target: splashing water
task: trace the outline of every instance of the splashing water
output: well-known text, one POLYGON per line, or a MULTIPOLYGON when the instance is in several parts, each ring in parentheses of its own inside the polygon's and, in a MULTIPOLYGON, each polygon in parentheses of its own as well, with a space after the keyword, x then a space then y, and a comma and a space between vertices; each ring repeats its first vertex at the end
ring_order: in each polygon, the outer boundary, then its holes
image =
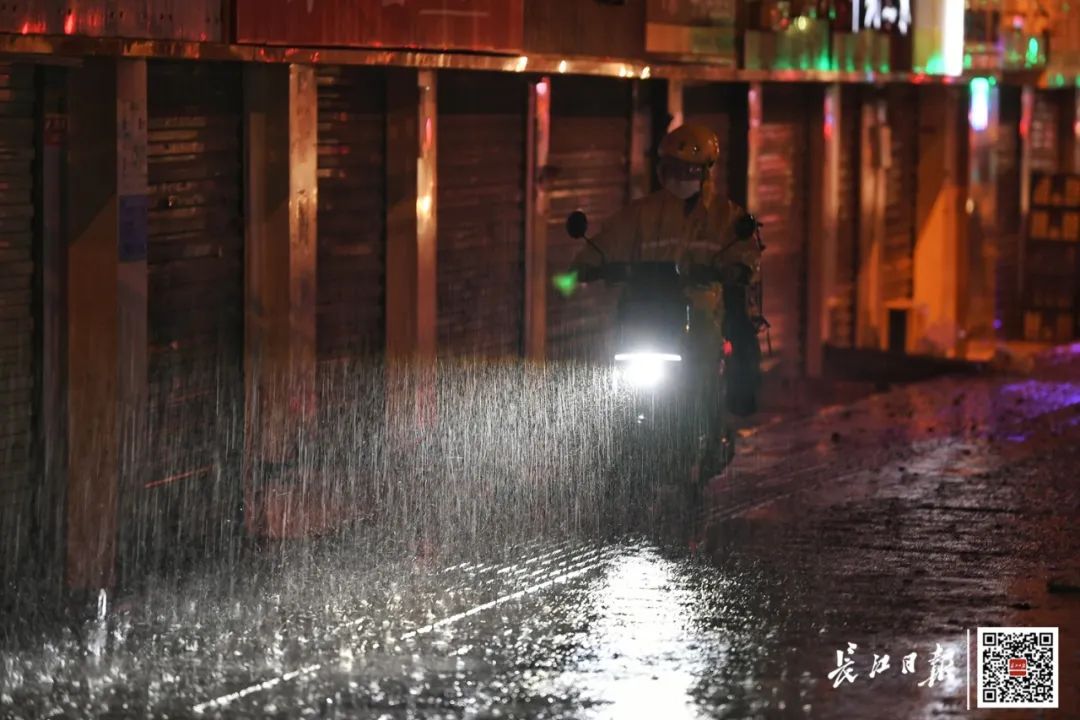
POLYGON ((104 652, 106 645, 108 634, 107 622, 108 604, 108 597, 105 589, 101 589, 98 594, 97 603, 97 610, 96 617, 89 646, 90 654, 100 659, 104 652))

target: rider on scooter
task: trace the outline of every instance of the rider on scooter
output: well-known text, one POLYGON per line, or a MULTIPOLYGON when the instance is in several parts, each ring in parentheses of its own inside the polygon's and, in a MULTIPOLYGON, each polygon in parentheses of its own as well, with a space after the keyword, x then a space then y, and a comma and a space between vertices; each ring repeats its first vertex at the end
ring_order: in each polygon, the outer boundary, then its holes
MULTIPOLYGON (((756 413, 760 376, 760 352, 756 325, 750 318, 746 289, 758 280, 762 247, 755 235, 756 226, 742 208, 715 193, 712 172, 720 156, 717 137, 708 127, 687 123, 671 131, 660 144, 657 171, 662 189, 635 201, 604 223, 602 231, 576 256, 571 271, 581 283, 594 279, 597 266, 603 262, 676 261, 682 267, 705 264, 720 269, 727 281, 689 293, 696 320, 691 327, 704 328, 689 338, 707 379, 715 379, 728 342, 725 374, 727 407, 734 415, 745 416, 756 413)), ((722 428, 723 406, 716 401, 712 428, 722 428)), ((702 390, 715 392, 711 386, 702 390)))

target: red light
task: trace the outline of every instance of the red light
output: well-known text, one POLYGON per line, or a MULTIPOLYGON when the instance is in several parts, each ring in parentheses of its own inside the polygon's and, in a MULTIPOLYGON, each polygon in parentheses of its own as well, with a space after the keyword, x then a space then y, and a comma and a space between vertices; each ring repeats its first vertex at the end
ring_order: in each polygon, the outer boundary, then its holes
POLYGON ((30 33, 30 23, 27 21, 22 24, 20 30, 21 34, 26 35, 30 33))
POLYGON ((76 20, 75 15, 69 12, 69 13, 65 20, 64 27, 64 33, 69 35, 74 33, 76 25, 76 20))
POLYGON ((725 357, 730 357, 733 353, 733 346, 730 340, 725 340, 723 347, 723 353, 725 357))

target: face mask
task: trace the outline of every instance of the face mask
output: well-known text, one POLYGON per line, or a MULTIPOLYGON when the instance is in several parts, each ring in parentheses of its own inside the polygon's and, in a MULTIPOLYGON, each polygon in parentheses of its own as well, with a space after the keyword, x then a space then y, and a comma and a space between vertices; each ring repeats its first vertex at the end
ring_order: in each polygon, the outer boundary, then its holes
POLYGON ((701 182, 698 180, 681 180, 667 179, 664 183, 664 188, 670 193, 683 200, 687 200, 701 192, 701 182))

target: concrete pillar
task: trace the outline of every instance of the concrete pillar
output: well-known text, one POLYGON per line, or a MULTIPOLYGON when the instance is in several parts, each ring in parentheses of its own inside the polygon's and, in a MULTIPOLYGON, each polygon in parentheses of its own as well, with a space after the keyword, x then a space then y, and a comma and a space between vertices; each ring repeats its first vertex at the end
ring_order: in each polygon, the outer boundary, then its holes
POLYGON ((1063 168, 1065 172, 1080 173, 1080 88, 1073 88, 1071 92, 1071 101, 1067 110, 1066 132, 1069 139, 1068 146, 1071 151, 1066 156, 1067 167, 1063 168))
POLYGON ((758 159, 760 143, 760 128, 762 121, 763 103, 761 83, 750 83, 748 87, 747 104, 747 186, 746 208, 752 213, 756 213, 759 207, 757 175, 758 159))
POLYGON ((386 310, 386 346, 389 363, 387 379, 387 410, 390 428, 404 429, 428 422, 435 408, 433 368, 437 347, 437 207, 436 168, 438 142, 437 119, 437 77, 434 71, 390 67, 387 71, 386 195, 387 199, 386 310))
POLYGON ((863 105, 861 114, 860 191, 860 210, 859 261, 856 288, 856 345, 861 348, 885 349, 887 343, 886 316, 882 295, 883 289, 882 276, 883 248, 885 236, 885 215, 887 183, 886 173, 890 159, 891 141, 887 120, 887 108, 883 97, 870 97, 863 105))
POLYGON ((88 59, 69 75, 70 108, 68 293, 69 455, 68 493, 67 582, 72 589, 91 591, 112 586, 116 579, 115 563, 121 490, 137 465, 147 391, 147 240, 148 232, 146 63, 141 60, 88 59))
POLYGON ((546 170, 549 160, 550 136, 550 107, 551 81, 546 76, 529 84, 529 116, 527 138, 526 180, 525 291, 525 357, 536 362, 542 362, 546 356, 546 322, 548 277, 547 268, 547 238, 549 203, 546 185, 546 170))
POLYGON ((824 161, 823 184, 824 189, 821 257, 820 262, 820 280, 823 303, 821 321, 821 336, 823 344, 833 342, 831 316, 843 300, 837 295, 837 266, 840 196, 840 139, 851 130, 843 126, 842 92, 839 84, 826 86, 824 99, 823 156, 824 161))
POLYGON ((1025 255, 1026 247, 1025 234, 1030 210, 1032 159, 1032 149, 1031 130, 1035 98, 1035 87, 1026 84, 1021 91, 1021 112, 1019 132, 1020 152, 1020 210, 1019 227, 1021 232, 1018 242, 1018 260, 1016 266, 1015 288, 1016 292, 1013 299, 1017 303, 1015 333, 1022 336, 1023 299, 1026 295, 1025 284, 1025 255))
POLYGON ((316 337, 317 103, 315 70, 309 66, 252 64, 245 67, 246 208, 245 389, 247 412, 245 474, 246 520, 249 531, 260 535, 278 520, 281 490, 269 491, 269 484, 299 485, 297 476, 300 446, 312 430, 316 400, 316 337))
POLYGON ((683 83, 681 80, 669 79, 667 86, 667 106, 670 119, 667 131, 670 131, 684 123, 683 83))
POLYGON ((434 71, 394 68, 388 70, 387 85, 387 293, 386 302, 387 354, 394 359, 434 357, 437 339, 436 244, 436 165, 437 151, 436 76, 434 71))
POLYGON ((917 229, 914 263, 914 344, 916 352, 951 357, 962 354, 961 332, 964 322, 967 267, 966 239, 967 117, 964 90, 952 87, 926 87, 922 94, 919 111, 919 160, 916 207, 917 229))
POLYGON ((967 223, 966 233, 969 265, 965 273, 969 282, 968 305, 962 336, 970 343, 968 358, 988 360, 992 357, 996 343, 997 275, 1000 252, 1001 233, 997 226, 998 208, 998 162, 1000 93, 998 87, 984 78, 970 83, 967 112, 968 124, 967 182, 965 204, 967 223))
POLYGON ((810 126, 808 176, 807 189, 811 194, 808 200, 809 237, 807 265, 807 323, 806 374, 812 378, 822 377, 824 362, 824 344, 828 338, 830 324, 829 301, 834 291, 836 269, 837 219, 839 204, 839 137, 836 130, 840 107, 840 86, 834 84, 825 87, 820 112, 812 120, 810 126))

